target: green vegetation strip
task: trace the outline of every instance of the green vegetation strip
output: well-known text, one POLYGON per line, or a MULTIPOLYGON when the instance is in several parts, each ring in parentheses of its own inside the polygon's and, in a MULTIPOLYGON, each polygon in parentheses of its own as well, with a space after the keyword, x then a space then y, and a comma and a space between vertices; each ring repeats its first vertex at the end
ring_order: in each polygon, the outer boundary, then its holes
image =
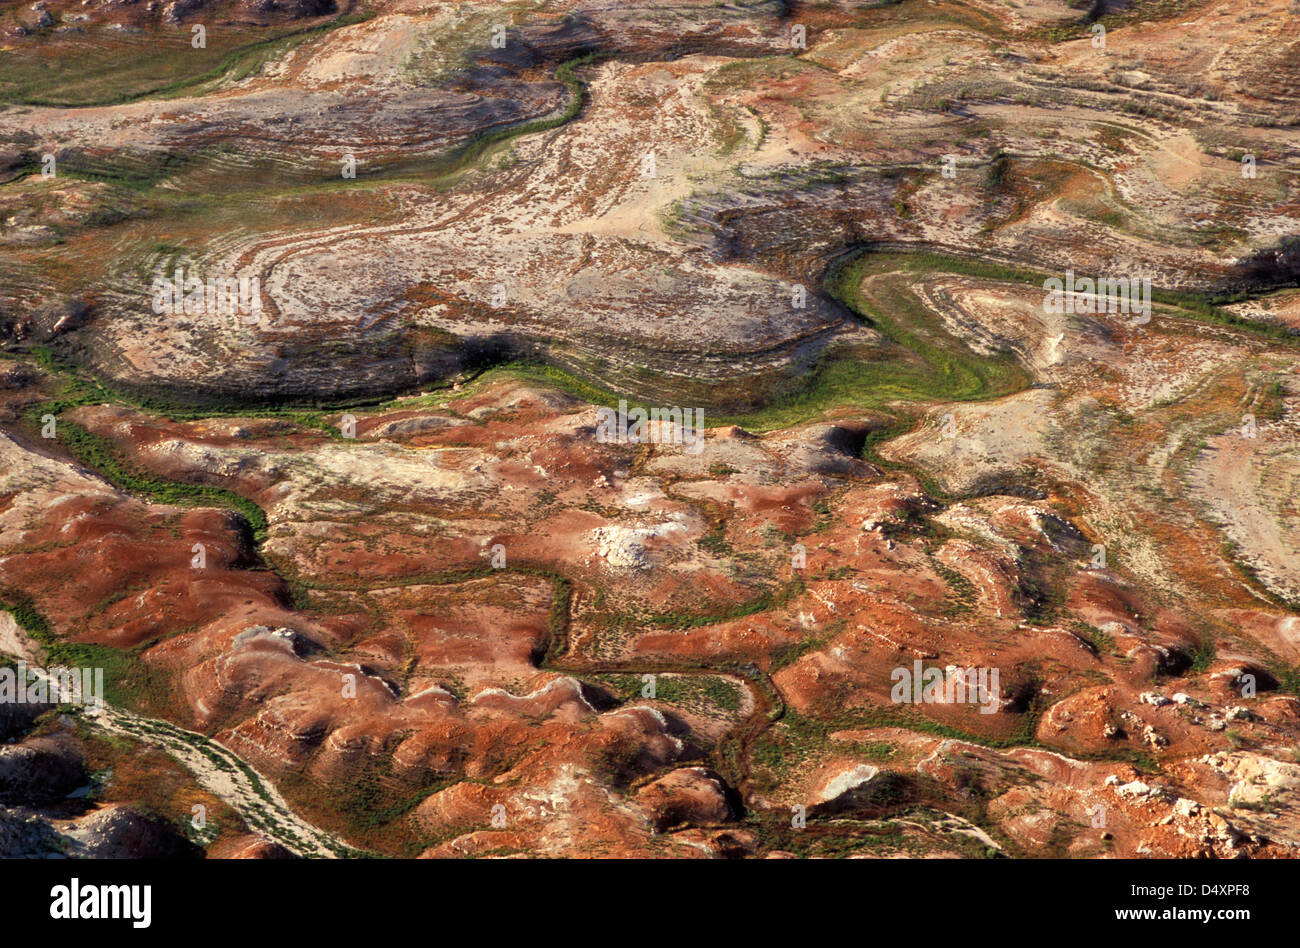
POLYGON ((59 440, 78 461, 95 470, 116 487, 158 503, 182 506, 213 506, 233 508, 241 514, 250 527, 254 544, 260 546, 266 538, 268 525, 265 513, 256 503, 228 489, 209 485, 198 485, 163 479, 144 472, 125 459, 110 440, 91 433, 73 422, 61 420, 57 423, 59 440))
MULTIPOLYGON (((937 317, 905 288, 886 284, 875 289, 872 297, 861 290, 864 277, 897 273, 951 273, 1039 288, 1050 274, 1036 270, 924 250, 881 249, 869 245, 829 269, 824 289, 887 339, 884 351, 867 352, 849 347, 832 350, 806 378, 801 389, 752 412, 709 416, 709 425, 735 424, 752 431, 774 430, 809 421, 837 408, 865 408, 897 413, 899 403, 976 401, 1000 397, 1025 389, 1033 380, 1011 353, 981 356, 945 331, 937 317)), ((1153 302, 1169 307, 1175 315, 1252 334, 1290 345, 1300 345, 1300 338, 1286 326, 1246 320, 1224 309, 1222 305, 1249 298, 1249 294, 1210 294, 1152 288, 1153 302)), ((651 407, 650 403, 608 389, 555 366, 517 362, 495 369, 529 382, 554 386, 592 403, 611 405, 626 397, 629 406, 651 407)), ((671 395, 672 380, 664 379, 665 395, 671 395)))
POLYGON ((479 133, 447 154, 435 160, 428 170, 435 178, 451 176, 479 162, 492 147, 510 139, 553 129, 565 124, 577 117, 583 107, 585 96, 583 84, 574 71, 597 60, 601 54, 591 53, 565 62, 556 68, 555 78, 569 88, 570 96, 565 108, 557 115, 479 133))
POLYGON ((205 84, 244 79, 274 55, 282 54, 298 44, 323 33, 368 20, 376 14, 367 12, 347 15, 317 26, 280 31, 272 36, 233 47, 222 55, 220 47, 223 31, 214 24, 208 30, 212 48, 193 48, 189 29, 164 36, 120 37, 117 51, 107 51, 102 46, 86 45, 84 55, 64 55, 57 61, 63 73, 51 78, 48 58, 39 57, 40 49, 27 54, 27 64, 14 59, 6 90, 0 92, 0 102, 19 106, 60 108, 113 106, 151 98, 168 98, 205 84), (84 97, 53 98, 31 94, 32 90, 48 88, 56 83, 60 88, 91 89, 84 97), (218 54, 221 58, 204 71, 157 83, 157 73, 175 74, 211 63, 218 54), (33 76, 24 82, 18 78, 25 64, 33 76), (118 90, 105 95, 104 89, 118 90))
MULTIPOLYGON (((1051 277, 1062 278, 1062 274, 1020 267, 953 254, 940 253, 928 250, 905 250, 896 248, 868 247, 862 251, 863 275, 895 271, 948 273, 1012 283, 1031 285, 1041 290, 1044 279, 1051 277)), ((1180 310, 1178 315, 1251 333, 1300 347, 1300 337, 1288 326, 1245 319, 1222 307, 1255 298, 1263 294, 1244 291, 1217 293, 1152 288, 1152 301, 1180 310)))
POLYGON ((0 610, 7 611, 41 648, 46 664, 67 667, 104 668, 106 701, 117 706, 135 708, 148 707, 158 702, 152 701, 166 686, 161 674, 139 659, 138 649, 121 650, 95 644, 66 642, 56 637, 48 620, 36 607, 31 598, 18 590, 0 588, 0 610))

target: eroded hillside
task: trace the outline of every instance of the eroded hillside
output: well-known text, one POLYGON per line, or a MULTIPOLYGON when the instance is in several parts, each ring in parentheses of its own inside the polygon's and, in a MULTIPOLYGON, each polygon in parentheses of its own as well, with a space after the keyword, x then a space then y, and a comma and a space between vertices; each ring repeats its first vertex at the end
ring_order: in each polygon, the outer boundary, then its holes
POLYGON ((24 766, 59 767, 71 789, 121 739, 128 764, 69 803, 0 794, 0 806, 31 821, 3 838, 11 852, 101 844, 117 806, 163 815, 136 854, 280 854, 758 856, 767 855, 1294 856, 1300 843, 1300 521, 1297 517, 1300 294, 1300 35, 1290 0, 1177 2, 620 3, 70 4, 0 6, 0 212, 0 599, 12 612, 0 649, 18 659, 104 666, 112 717, 43 713, 12 725, 24 766), (997 672, 992 693, 924 696, 910 678, 957 668, 997 672), (1055 308, 1044 290, 1076 276, 1152 287, 1119 312, 1088 287, 1055 308), (692 410, 611 442, 603 421, 620 403, 692 410), (186 283, 196 276, 248 290, 233 313, 186 283), (153 788, 129 776, 153 754, 176 774, 153 788), (184 829, 198 800, 218 814, 219 830, 184 829), (132 62, 104 78, 109 52, 132 62))

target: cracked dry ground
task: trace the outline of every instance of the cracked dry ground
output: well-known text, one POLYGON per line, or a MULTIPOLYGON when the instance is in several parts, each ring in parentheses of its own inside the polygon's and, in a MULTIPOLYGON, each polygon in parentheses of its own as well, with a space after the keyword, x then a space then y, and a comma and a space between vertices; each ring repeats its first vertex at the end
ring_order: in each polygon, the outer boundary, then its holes
MULTIPOLYGON (((1107 14, 1107 48, 1094 49, 1083 13, 1064 3, 559 4, 393 3, 261 15, 240 4, 75 7, 49 0, 50 24, 21 6, 3 42, 19 68, 0 80, 0 332, 0 591, 3 652, 104 665, 114 704, 212 739, 270 783, 320 836, 383 855, 888 856, 1294 856, 1300 843, 1300 591, 1296 245, 1300 61, 1290 2, 1132 2, 1107 14), (1071 268, 1081 275, 1148 273, 1160 292, 1150 321, 1044 312, 1041 279, 1071 268), (263 323, 152 312, 150 281, 175 269, 261 279, 263 323), (706 408, 703 448, 598 441, 597 408, 620 398, 706 408), (40 50, 183 42, 192 23, 208 23, 215 59, 168 55, 96 87, 92 52, 38 84, 40 50), (891 672, 914 665, 999 668, 998 706, 893 703, 891 672), (509 25, 503 51, 486 41, 494 23, 509 25), (793 24, 806 26, 807 49, 789 49, 793 24), (358 159, 357 180, 337 177, 345 155, 358 159)), ((111 739, 79 715, 4 720, 1 840, 8 851, 282 856, 294 846, 261 829, 247 796, 228 800, 136 737, 111 739), (75 793, 73 801, 31 795, 31 773, 75 793), (204 835, 184 829, 195 802, 217 815, 204 835)))

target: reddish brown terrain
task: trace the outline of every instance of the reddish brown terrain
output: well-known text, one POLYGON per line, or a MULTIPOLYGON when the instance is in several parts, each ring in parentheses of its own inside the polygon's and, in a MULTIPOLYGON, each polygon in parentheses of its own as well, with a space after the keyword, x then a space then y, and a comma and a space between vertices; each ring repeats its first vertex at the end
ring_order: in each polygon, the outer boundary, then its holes
POLYGON ((1300 136, 1300 38, 1289 1, 1104 3, 1105 46, 1094 46, 1084 5, 1050 2, 494 4, 399 0, 352 7, 274 3, 64 4, 0 5, 0 43, 19 65, 0 92, 0 653, 33 664, 103 667, 108 708, 0 705, 0 854, 478 857, 1293 857, 1300 854, 1300 303, 1300 136), (151 308, 151 283, 176 270, 259 280, 260 318, 151 308), (1149 314, 1052 311, 1044 279, 1147 275, 1156 289, 1149 314), (660 421, 645 442, 610 443, 601 421, 618 403, 702 410, 698 432, 660 421), (992 692, 924 697, 906 676, 952 668, 994 673, 992 692), (103 84, 94 56, 136 37, 176 45, 103 84), (192 25, 206 25, 212 48, 183 53, 192 25))

